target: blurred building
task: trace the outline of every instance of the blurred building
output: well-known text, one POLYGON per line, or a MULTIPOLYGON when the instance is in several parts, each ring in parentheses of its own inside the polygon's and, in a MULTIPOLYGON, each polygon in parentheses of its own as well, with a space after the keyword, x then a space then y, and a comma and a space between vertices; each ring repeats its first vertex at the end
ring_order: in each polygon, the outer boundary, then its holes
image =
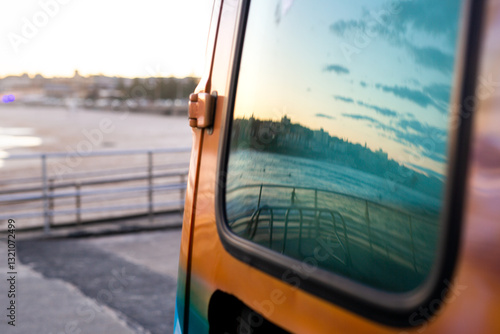
POLYGON ((133 78, 111 77, 103 75, 82 76, 79 72, 75 71, 73 77, 60 77, 46 78, 39 74, 31 77, 27 74, 16 76, 10 76, 0 79, 0 95, 13 94, 16 98, 16 103, 36 105, 67 106, 75 106, 87 108, 110 109, 127 109, 160 113, 182 114, 187 112, 189 94, 193 92, 199 80, 198 78, 164 78, 160 77, 142 78, 133 78))

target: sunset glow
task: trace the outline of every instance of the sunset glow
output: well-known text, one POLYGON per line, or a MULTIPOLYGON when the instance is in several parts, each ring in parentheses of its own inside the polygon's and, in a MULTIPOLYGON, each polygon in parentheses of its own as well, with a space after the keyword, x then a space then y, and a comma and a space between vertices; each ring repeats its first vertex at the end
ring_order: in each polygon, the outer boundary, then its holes
POLYGON ((118 0, 101 1, 93 0, 80 1, 62 0, 29 0, 20 2, 9 2, 0 13, 2 66, 0 70, 0 77, 25 73, 32 75, 39 73, 45 76, 72 76, 76 69, 83 75, 100 74, 111 76, 137 77, 160 76, 200 76, 203 71, 207 35, 213 1, 193 0, 174 1, 146 0, 142 1, 118 0))

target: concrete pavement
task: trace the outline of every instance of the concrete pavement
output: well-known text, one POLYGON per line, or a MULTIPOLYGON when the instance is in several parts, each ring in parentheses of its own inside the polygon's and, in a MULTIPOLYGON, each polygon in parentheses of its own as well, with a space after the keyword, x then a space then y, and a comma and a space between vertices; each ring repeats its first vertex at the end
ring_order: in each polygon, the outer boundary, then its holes
POLYGON ((15 283, 16 327, 9 325, 8 310, 10 299, 8 293, 10 287, 7 263, 7 244, 4 237, 0 245, 0 274, 0 311, 0 329, 0 333, 82 334, 87 333, 172 333, 175 301, 178 255, 180 244, 180 227, 159 231, 114 235, 101 237, 42 239, 16 240, 16 278, 15 283))

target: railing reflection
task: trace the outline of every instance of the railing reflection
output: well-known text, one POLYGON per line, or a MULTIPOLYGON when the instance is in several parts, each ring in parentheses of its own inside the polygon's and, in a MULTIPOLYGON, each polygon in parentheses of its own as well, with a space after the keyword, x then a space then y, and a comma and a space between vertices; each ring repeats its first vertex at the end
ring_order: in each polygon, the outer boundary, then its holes
MULTIPOLYGON (((438 231, 438 216, 403 210, 384 204, 333 191, 304 187, 267 184, 255 184, 242 186, 228 190, 226 194, 227 212, 229 224, 233 232, 246 239, 285 255, 301 260, 321 252, 328 255, 328 260, 317 262, 320 267, 354 277, 372 279, 382 272, 391 272, 396 276, 400 275, 411 276, 416 280, 425 276, 432 266, 438 231)), ((388 282, 381 278, 380 282, 388 282)))

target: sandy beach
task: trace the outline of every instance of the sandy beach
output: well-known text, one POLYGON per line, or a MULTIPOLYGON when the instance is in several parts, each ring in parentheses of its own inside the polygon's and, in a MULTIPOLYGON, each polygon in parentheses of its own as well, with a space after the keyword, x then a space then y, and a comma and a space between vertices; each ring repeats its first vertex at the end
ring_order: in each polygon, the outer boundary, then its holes
POLYGON ((68 146, 75 149, 78 142, 89 139, 85 134, 91 133, 105 125, 107 131, 102 131, 104 136, 100 144, 94 147, 95 150, 112 149, 125 149, 183 147, 191 147, 191 131, 188 125, 187 117, 173 116, 165 116, 123 111, 103 111, 84 109, 74 109, 47 107, 30 107, 10 105, 0 105, 0 150, 13 154, 44 152, 59 152, 67 150, 68 146), (21 147, 22 141, 15 141, 15 137, 35 137, 41 140, 40 144, 29 147, 21 147))
MULTIPOLYGON (((98 157, 88 157, 87 153, 122 150, 143 150, 173 148, 190 148, 192 139, 187 117, 153 115, 119 111, 102 111, 83 109, 73 109, 46 107, 30 107, 11 105, 0 105, 0 190, 4 196, 12 196, 4 192, 25 187, 41 187, 41 159, 37 157, 32 159, 11 159, 17 155, 60 152, 64 155, 60 158, 47 158, 47 171, 49 180, 54 183, 81 182, 81 178, 73 177, 85 173, 106 173, 86 180, 107 179, 114 177, 128 177, 147 173, 148 154, 98 157), (129 168, 138 170, 135 172, 113 172, 129 168)), ((137 193, 138 198, 127 199, 128 194, 111 194, 104 197, 82 197, 82 208, 89 208, 102 206, 147 204, 147 193, 137 193)), ((189 152, 170 154, 154 154, 154 174, 161 173, 161 166, 174 163, 184 163, 186 171, 189 160, 189 152)), ((40 212, 43 204, 40 200, 32 203, 2 204, 2 214, 34 212, 40 212)), ((54 200, 55 210, 73 210, 75 206, 75 197, 54 200)), ((145 187, 147 180, 141 181, 110 184, 106 187, 145 187)), ((154 197, 155 202, 179 200, 178 191, 171 195, 160 193, 154 197)), ((70 222, 75 219, 75 214, 54 217, 54 223, 70 222)), ((41 224, 42 216, 31 219, 23 218, 23 226, 41 224)), ((109 212, 83 215, 83 220, 104 218, 109 212)), ((179 182, 177 178, 154 180, 155 185, 171 182, 179 182)), ((130 210, 129 214, 142 213, 146 209, 130 210)), ((63 188, 55 192, 73 191, 73 188, 63 188)), ((118 216, 125 214, 122 209, 111 215, 118 216)), ((40 195, 40 190, 35 194, 40 195)))
MULTIPOLYGON (((187 117, 144 114, 121 111, 117 112, 82 109, 69 110, 65 108, 43 107, 8 106, 0 105, 0 159, 8 155, 57 152, 67 153, 72 156, 80 153, 115 150, 174 148, 191 146, 191 131, 188 125, 187 117)), ((9 160, 0 160, 0 179, 21 175, 29 176, 31 172, 38 175, 39 163, 28 160, 17 161, 9 160)))

